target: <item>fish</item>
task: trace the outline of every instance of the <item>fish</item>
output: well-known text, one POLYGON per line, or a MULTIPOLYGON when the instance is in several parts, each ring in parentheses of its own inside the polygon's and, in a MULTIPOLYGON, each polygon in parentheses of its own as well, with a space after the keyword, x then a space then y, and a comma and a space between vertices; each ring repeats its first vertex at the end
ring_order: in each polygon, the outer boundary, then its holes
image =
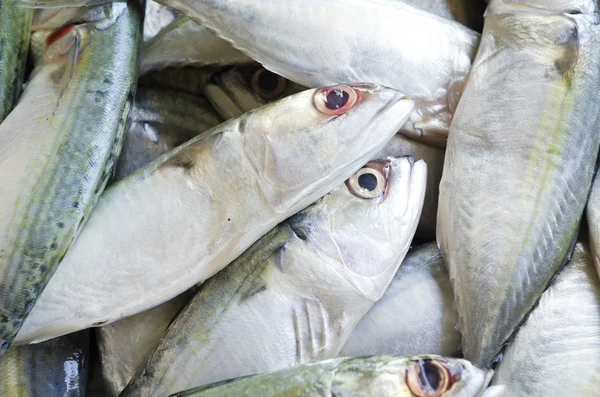
MULTIPOLYGON (((215 73, 205 87, 204 94, 221 116, 227 119, 238 116, 246 112, 270 102, 296 93, 306 88, 290 81, 269 71, 258 64, 232 67, 224 71, 215 73)), ((412 156, 417 160, 423 159, 428 165, 428 181, 425 201, 416 237, 424 241, 433 241, 436 236, 437 206, 439 191, 438 187, 441 179, 444 159, 444 149, 426 144, 406 137, 401 134, 396 134, 391 140, 373 159, 388 157, 412 156)))
POLYGON ((496 396, 524 397, 547 396, 597 396, 600 376, 600 289, 600 281, 593 265, 593 258, 587 242, 581 241, 576 244, 571 262, 561 271, 517 333, 514 339, 504 352, 502 361, 497 365, 492 384, 499 389, 496 396))
POLYGON ((68 335, 39 344, 19 346, 11 346, 0 362, 0 394, 4 397, 82 397, 86 395, 85 391, 87 382, 90 344, 88 330, 78 333, 68 335))
POLYGON ((391 156, 404 156, 408 155, 413 157, 417 160, 425 160, 428 169, 427 176, 427 188, 423 208, 415 237, 424 242, 429 242, 435 240, 436 236, 439 187, 442 176, 445 154, 445 149, 438 147, 429 145, 416 140, 411 139, 401 134, 396 134, 374 158, 379 158, 391 156))
POLYGON ((413 248, 409 251, 383 296, 360 321, 353 330, 340 352, 339 356, 361 356, 381 354, 394 354, 407 355, 427 353, 445 356, 455 356, 459 350, 461 335, 456 328, 458 314, 453 307, 453 296, 448 273, 436 243, 432 242, 413 248))
POLYGON ((593 261, 600 276, 600 180, 597 173, 594 178, 591 190, 586 207, 586 218, 589 231, 589 240, 593 261))
POLYGON ((102 374, 107 396, 112 397, 118 397, 122 391, 132 378, 154 346, 162 336, 173 319, 195 294, 193 289, 147 311, 120 320, 106 326, 95 328, 97 338, 101 364, 99 370, 102 374))
POLYGON ((291 1, 256 0, 251 2, 243 0, 162 0, 162 2, 203 25, 272 72, 306 87, 317 87, 355 81, 366 81, 397 89, 415 100, 416 108, 407 123, 399 131, 407 136, 440 146, 446 146, 448 127, 462 91, 479 42, 479 34, 458 23, 426 12, 400 0, 332 0, 325 2, 319 0, 291 1))
POLYGON ((115 2, 94 11, 82 10, 83 15, 98 16, 93 22, 78 19, 65 26, 33 26, 34 36, 42 36, 46 46, 45 57, 36 65, 18 104, 0 126, 0 173, 3 182, 0 186, 0 355, 5 352, 62 258, 89 215, 110 176, 120 150, 128 116, 135 93, 138 63, 138 38, 141 34, 141 17, 139 7, 133 2, 115 2))
POLYGON ((584 1, 492 1, 487 10, 481 45, 451 127, 439 195, 437 240, 450 275, 458 312, 464 357, 480 366, 489 366, 510 336, 531 310, 556 273, 568 259, 573 246, 590 188, 600 141, 600 102, 596 94, 600 88, 600 29, 596 7, 592 14, 577 6, 584 1))
POLYGON ((4 1, 0 3, 0 124, 15 106, 22 93, 26 67, 27 54, 29 46, 33 14, 33 9, 19 7, 15 2, 4 1))
POLYGON ((138 82, 138 86, 156 89, 166 89, 198 96, 204 96, 205 86, 209 83, 212 76, 222 68, 210 67, 199 68, 187 67, 181 68, 168 68, 157 71, 148 72, 140 76, 138 82))
POLYGON ((232 47, 228 42, 218 37, 205 27, 186 17, 179 17, 164 28, 144 44, 143 56, 141 68, 141 74, 151 71, 163 69, 169 67, 180 67, 187 66, 200 67, 212 65, 220 66, 250 63, 254 61, 241 52, 232 47))
POLYGON ((104 325, 151 308, 180 294, 194 285, 213 276, 279 223, 329 192, 363 165, 388 142, 414 108, 414 102, 396 90, 369 84, 354 84, 308 90, 267 105, 213 128, 162 156, 110 188, 104 193, 86 225, 62 261, 55 276, 42 295, 18 336, 19 343, 37 342, 85 328, 104 325))
POLYGON ((158 157, 205 131, 222 123, 222 119, 216 112, 208 101, 204 98, 174 91, 141 87, 137 90, 134 104, 130 118, 130 124, 116 168, 113 182, 117 182, 158 157))
POLYGON ((456 397, 474 397, 479 395, 489 382, 491 371, 479 369, 466 360, 428 355, 410 356, 382 355, 369 357, 352 357, 324 360, 274 372, 225 381, 174 394, 170 397, 279 397, 283 395, 289 397, 318 396, 354 397, 371 396, 389 397, 394 396, 411 396, 424 397, 433 396, 456 397))
POLYGON ((144 41, 147 41, 154 37, 165 27, 174 21, 179 17, 178 13, 170 7, 164 6, 152 0, 146 0, 145 12, 143 30, 143 37, 144 41))
POLYGON ((222 117, 227 119, 240 116, 249 111, 284 97, 306 90, 307 88, 292 82, 263 68, 260 64, 255 63, 248 65, 237 66, 215 73, 211 78, 212 82, 208 82, 204 88, 203 93, 222 117))
POLYGON ((454 20, 476 31, 481 32, 483 25, 483 17, 485 9, 485 5, 483 1, 461 0, 406 0, 406 2, 427 11, 448 19, 454 20))
POLYGON ((136 375, 122 393, 122 397, 167 395, 185 389, 227 379, 281 369, 316 360, 336 357, 352 328, 383 294, 408 250, 418 222, 425 192, 426 166, 422 161, 414 163, 410 157, 382 159, 370 162, 339 187, 314 204, 273 229, 215 277, 203 284, 197 294, 176 318, 148 356, 136 375))

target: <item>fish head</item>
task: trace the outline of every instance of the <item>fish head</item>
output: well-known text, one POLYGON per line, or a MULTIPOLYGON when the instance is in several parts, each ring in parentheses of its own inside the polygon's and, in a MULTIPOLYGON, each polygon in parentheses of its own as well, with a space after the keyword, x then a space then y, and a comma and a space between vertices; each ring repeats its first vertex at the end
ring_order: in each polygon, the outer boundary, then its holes
POLYGON ((490 381, 492 374, 492 370, 482 370, 465 360, 454 358, 448 358, 435 355, 404 356, 390 355, 382 355, 356 359, 350 358, 336 373, 332 383, 332 395, 340 397, 355 395, 358 385, 365 395, 390 395, 406 397, 474 397, 480 395, 490 381))
POLYGON ((414 109, 414 103, 398 91, 380 86, 367 84, 350 84, 307 90, 264 106, 242 116, 238 122, 247 158, 256 171, 258 183, 265 199, 277 214, 301 209, 333 189, 363 165, 388 142, 414 109))
POLYGON ((330 193, 317 203, 305 211, 309 216, 298 216, 291 219, 290 223, 296 234, 304 238, 319 255, 328 258, 326 262, 336 266, 335 273, 341 275, 353 288, 358 294, 372 301, 379 299, 388 285, 409 248, 418 223, 423 203, 426 184, 426 164, 422 161, 415 162, 411 157, 389 158, 371 161, 349 178, 344 185, 330 193))
POLYGON ((491 0, 489 5, 486 11, 486 15, 511 14, 529 13, 538 14, 564 12, 568 14, 590 14, 598 12, 599 7, 596 0, 491 0))
MULTIPOLYGON (((305 90, 306 88, 268 70, 264 68, 258 63, 236 66, 216 74, 212 77, 220 89, 220 94, 224 95, 230 99, 239 109, 241 114, 274 101, 305 90)), ((220 96, 213 95, 214 98, 209 98, 218 108, 220 96)))

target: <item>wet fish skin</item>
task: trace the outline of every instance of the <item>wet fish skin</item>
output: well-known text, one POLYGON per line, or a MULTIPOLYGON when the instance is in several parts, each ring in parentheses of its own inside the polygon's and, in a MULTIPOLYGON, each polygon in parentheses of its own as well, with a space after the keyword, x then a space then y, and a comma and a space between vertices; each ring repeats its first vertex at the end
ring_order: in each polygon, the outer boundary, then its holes
POLYGON ((134 104, 130 117, 130 124, 116 168, 113 182, 118 181, 160 156, 205 131, 221 123, 222 120, 205 98, 190 95, 173 91, 141 87, 137 90, 134 104))
POLYGON ((504 387, 495 396, 525 397, 560 396, 596 396, 598 392, 598 381, 600 374, 600 285, 588 244, 579 242, 576 246, 572 260, 557 276, 550 287, 542 296, 538 305, 529 316, 523 326, 519 328, 515 338, 504 352, 502 361, 497 365, 493 385, 504 387), (566 364, 557 366, 557 360, 566 364))
POLYGON ((492 373, 477 368, 467 361, 454 358, 444 358, 432 355, 406 356, 383 355, 363 358, 357 357, 340 358, 311 363, 284 370, 226 381, 175 394, 170 397, 222 397, 229 396, 252 397, 277 397, 283 395, 290 397, 312 396, 310 397, 329 396, 345 397, 376 396, 386 397, 397 396, 414 396, 408 386, 407 373, 425 361, 440 363, 446 368, 459 374, 460 379, 443 395, 447 397, 464 397, 477 396, 489 382, 492 373))
POLYGON ((401 132, 411 137, 445 147, 449 125, 478 45, 479 34, 457 23, 431 14, 398 0, 336 0, 324 2, 317 0, 297 1, 261 0, 249 2, 242 0, 162 0, 163 4, 170 6, 207 27, 271 71, 304 86, 317 87, 348 81, 367 81, 401 90, 416 101, 416 109, 401 132), (360 26, 377 26, 377 29, 361 29, 360 26))
POLYGON ((140 76, 138 86, 156 89, 166 89, 198 96, 204 95, 204 88, 214 74, 222 68, 212 67, 200 68, 184 67, 182 68, 168 68, 158 71, 152 71, 140 76))
POLYGON ((354 329, 340 352, 340 356, 363 356, 379 354, 398 354, 402 355, 419 354, 425 352, 447 356, 455 355, 459 350, 461 335, 456 329, 458 315, 453 306, 453 296, 446 268, 436 243, 432 242, 411 249, 405 258, 384 295, 362 319, 354 329))
POLYGON ((152 0, 146 0, 146 1, 143 31, 144 42, 154 37, 165 27, 178 18, 178 13, 169 7, 160 4, 152 0))
POLYGON ((8 1, 0 2, 0 124, 15 106, 22 92, 26 66, 27 53, 30 39, 33 10, 20 7, 16 4, 8 1))
POLYGON ((329 116, 318 111, 312 103, 317 90, 309 90, 267 105, 212 129, 165 155, 114 186, 104 194, 82 232, 61 263, 57 273, 34 308, 18 337, 19 342, 39 341, 87 327, 103 325, 148 309, 166 301, 213 275, 224 267, 275 225, 307 206, 339 184, 370 159, 394 135, 394 130, 412 111, 414 103, 399 92, 378 86, 360 84, 347 89, 361 97, 356 105, 341 115, 329 116))
POLYGON ((250 63, 255 62, 237 49, 232 47, 230 43, 220 38, 203 26, 184 16, 176 19, 144 44, 144 55, 141 67, 141 73, 146 73, 150 71, 163 69, 169 67, 176 67, 191 66, 196 67, 211 66, 221 66, 250 63))
POLYGON ((111 324, 95 329, 100 352, 101 368, 107 395, 111 397, 117 397, 129 382, 159 339, 160 339, 175 316, 189 301, 193 296, 193 291, 189 291, 171 300, 149 310, 120 320, 111 324))
POLYGON ((435 240, 436 236, 437 213, 438 209, 439 185, 442 177, 445 154, 445 149, 433 146, 408 138, 401 134, 396 134, 391 140, 374 158, 381 158, 391 156, 412 156, 417 160, 424 160, 427 165, 427 187, 423 209, 415 237, 425 242, 435 240))
POLYGON ((593 261, 600 276, 600 180, 598 177, 598 173, 596 173, 586 207, 586 217, 589 230, 589 239, 592 256, 593 261))
POLYGON ((39 344, 19 346, 12 346, 0 362, 0 372, 2 376, 0 380, 0 394, 4 397, 84 397, 85 393, 89 363, 89 331, 83 331, 79 333, 68 335, 39 344))
POLYGON ((404 0, 408 3, 432 13, 448 19, 454 20, 476 31, 480 32, 483 26, 483 17, 485 10, 485 5, 483 1, 461 0, 404 0))
POLYGON ((139 10, 133 3, 115 3, 108 6, 107 14, 113 18, 93 23, 70 26, 67 31, 58 31, 64 36, 50 36, 46 62, 37 65, 18 105, 0 126, 0 173, 4 176, 0 191, 0 254, 0 357, 12 340, 87 216, 107 181, 119 151, 127 117, 134 95, 137 67, 137 38, 141 28, 139 10))
POLYGON ((386 159, 372 165, 368 164, 354 175, 382 175, 376 184, 384 198, 360 198, 350 190, 357 188, 350 181, 342 185, 316 203, 279 225, 216 276, 204 284, 198 293, 174 321, 123 393, 122 397, 165 395, 184 389, 226 379, 280 369, 315 360, 335 357, 353 328, 360 319, 383 294, 409 247, 417 225, 425 192, 426 166, 424 162, 404 157, 386 159))
POLYGON ((489 365, 506 341, 536 302, 566 258, 574 239, 588 195, 600 140, 598 117, 600 103, 596 94, 600 88, 600 33, 597 14, 570 12, 578 2, 561 2, 567 9, 554 11, 556 1, 545 10, 535 1, 513 3, 492 1, 488 9, 480 48, 452 125, 440 190, 437 239, 450 274, 460 321, 464 357, 480 365, 489 365))

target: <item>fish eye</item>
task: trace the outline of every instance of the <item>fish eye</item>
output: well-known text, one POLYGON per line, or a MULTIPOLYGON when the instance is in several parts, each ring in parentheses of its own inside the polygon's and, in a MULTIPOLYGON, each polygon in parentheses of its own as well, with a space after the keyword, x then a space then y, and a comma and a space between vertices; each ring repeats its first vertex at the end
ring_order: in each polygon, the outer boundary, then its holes
POLYGON ((288 84, 288 80, 283 77, 276 74, 263 68, 259 68, 253 75, 251 84, 254 91, 264 99, 274 99, 283 93, 288 84))
POLYGON ((387 188, 390 171, 389 162, 384 160, 381 161, 377 160, 369 163, 362 168, 346 181, 346 185, 351 193, 357 197, 367 199, 379 198, 384 196, 387 188))
POLYGON ((440 397, 449 390, 452 385, 450 373, 442 364, 434 360, 428 359, 419 359, 407 370, 406 377, 406 382, 411 392, 418 397, 440 397))
POLYGON ((315 108, 322 113, 329 115, 339 115, 344 113, 351 109, 357 101, 359 97, 359 93, 352 88, 344 85, 337 86, 327 87, 317 90, 314 96, 313 101, 315 108))

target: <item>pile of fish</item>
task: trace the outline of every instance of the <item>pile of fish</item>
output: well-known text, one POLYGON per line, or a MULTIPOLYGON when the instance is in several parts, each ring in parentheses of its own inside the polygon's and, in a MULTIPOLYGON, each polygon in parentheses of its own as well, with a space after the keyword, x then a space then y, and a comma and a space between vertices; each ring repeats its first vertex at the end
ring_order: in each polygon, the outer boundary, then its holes
POLYGON ((0 397, 223 397, 364 396, 461 397, 600 396, 600 177, 595 178, 600 141, 600 2, 589 0, 158 0, 0 0, 0 397))

